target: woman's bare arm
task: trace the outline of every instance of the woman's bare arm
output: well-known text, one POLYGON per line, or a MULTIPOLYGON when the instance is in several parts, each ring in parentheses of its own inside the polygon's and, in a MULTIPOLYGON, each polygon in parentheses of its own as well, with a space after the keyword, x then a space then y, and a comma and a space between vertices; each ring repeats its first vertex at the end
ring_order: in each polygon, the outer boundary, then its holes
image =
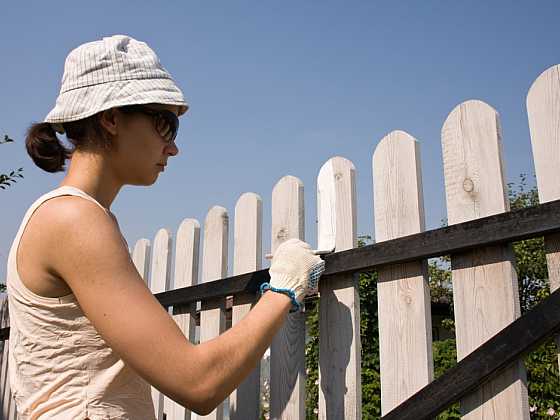
POLYGON ((206 412, 210 412, 228 396, 249 374, 255 367, 271 343, 273 338, 281 327, 292 304, 289 298, 285 295, 273 292, 267 290, 247 315, 238 323, 219 336, 197 346, 197 350, 204 354, 200 359, 209 364, 204 379, 204 389, 208 390, 208 406, 204 408, 206 412))
POLYGON ((38 208, 36 217, 50 222, 41 224, 45 255, 51 270, 63 278, 72 290, 84 312, 100 335, 115 352, 144 379, 176 402, 199 414, 207 414, 229 395, 254 368, 283 322, 291 304, 287 296, 267 291, 247 316, 231 329, 213 340, 197 345, 190 343, 175 322, 146 286, 131 260, 116 223, 94 203, 79 197, 63 196, 51 199, 38 208))

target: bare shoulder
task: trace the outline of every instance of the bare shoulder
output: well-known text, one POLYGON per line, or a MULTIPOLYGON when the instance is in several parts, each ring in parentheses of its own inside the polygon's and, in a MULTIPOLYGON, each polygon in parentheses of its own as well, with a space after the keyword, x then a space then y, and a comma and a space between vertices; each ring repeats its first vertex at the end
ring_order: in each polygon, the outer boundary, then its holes
POLYGON ((31 234, 41 241, 44 249, 45 260, 49 262, 49 269, 63 278, 64 266, 72 261, 79 261, 80 258, 95 257, 95 254, 87 252, 94 249, 105 248, 111 251, 114 255, 128 255, 128 250, 122 241, 122 237, 116 221, 94 202, 78 196, 58 196, 47 201, 38 208, 29 223, 31 234))

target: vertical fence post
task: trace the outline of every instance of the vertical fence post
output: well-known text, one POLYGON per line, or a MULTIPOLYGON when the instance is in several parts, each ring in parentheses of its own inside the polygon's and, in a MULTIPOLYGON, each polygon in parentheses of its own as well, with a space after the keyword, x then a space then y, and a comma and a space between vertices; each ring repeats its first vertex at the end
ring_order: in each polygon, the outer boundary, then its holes
MULTIPOLYGON (((541 203, 560 199, 560 184, 558 180, 558 171, 560 167, 560 65, 556 65, 544 71, 535 81, 529 91, 527 99, 527 106, 531 139, 540 204, 541 203)), ((544 236, 548 271, 551 293, 560 287, 560 233, 544 236)), ((558 360, 560 367, 560 336, 556 337, 558 360)))
MULTIPOLYGON (((382 415, 386 414, 431 381, 433 377, 433 367, 431 321, 431 308, 426 261, 415 261, 382 268, 378 271, 378 308, 382 415)), ((375 241, 380 242, 425 231, 425 224, 419 143, 407 133, 402 131, 393 131, 381 140, 375 150, 373 157, 374 206, 375 210, 375 241)))
MULTIPOLYGON (((319 307, 320 317, 319 332, 319 419, 361 419, 361 352, 360 327, 359 274, 332 277, 329 282, 318 283, 320 296, 319 307)), ((355 168, 351 161, 341 157, 333 157, 324 164, 319 173, 317 182, 319 219, 329 213, 332 224, 331 229, 320 229, 318 233, 318 243, 327 243, 321 236, 335 232, 336 252, 357 247, 357 218, 355 168)), ((324 226, 324 221, 318 220, 318 226, 324 226)))
MULTIPOLYGON (((225 208, 218 206, 214 206, 209 211, 205 219, 203 249, 202 281, 207 282, 227 277, 228 245, 228 234, 229 222, 227 212, 225 208)), ((210 340, 222 334, 225 330, 225 314, 226 298, 207 299, 201 303, 200 318, 200 343, 210 340)), ((197 416, 200 418, 215 420, 222 420, 224 412, 224 401, 207 416, 197 416)))
POLYGON ((149 240, 145 239, 141 239, 136 242, 132 254, 132 260, 137 270, 148 287, 149 287, 150 283, 149 277, 150 267, 150 244, 149 240))
MULTIPOLYGON (((234 230, 234 258, 233 275, 256 271, 261 269, 262 263, 262 199, 255 193, 244 193, 238 200, 235 207, 234 230)), ((249 375, 230 396, 230 405, 229 414, 231 420, 259 420, 260 402, 260 361, 255 368, 249 375)), ((256 300, 256 296, 252 294, 240 295, 234 296, 232 310, 232 327, 248 314, 256 300)))
MULTIPOLYGON (((501 129, 497 112, 484 102, 473 100, 462 103, 451 112, 442 127, 442 140, 447 207, 449 225, 509 211, 502 153, 501 129)), ((518 288, 511 247, 499 245, 480 248, 474 251, 452 255, 451 260, 458 360, 460 360, 520 316, 518 288)), ((503 419, 516 420, 529 418, 526 383, 526 373, 521 359, 490 382, 485 384, 461 401, 461 409, 464 419, 503 419)))
MULTIPOLYGON (((17 417, 16 403, 10 387, 9 374, 9 340, 7 339, 3 341, 2 352, 2 360, 0 378, 1 391, 0 400, 0 413, 2 419, 11 420, 17 420, 18 416, 17 417)), ((6 328, 10 326, 9 317, 8 295, 6 293, 0 301, 0 328, 6 328)))
MULTIPOLYGON (((197 220, 193 219, 184 219, 178 229, 176 237, 175 254, 175 263, 172 289, 176 289, 198 285, 199 252, 200 232, 200 226, 197 220)), ((193 343, 195 342, 196 316, 196 303, 172 306, 172 317, 187 339, 193 343)), ((166 420, 191 420, 191 411, 166 396, 164 399, 164 411, 166 414, 166 420)))
MULTIPOLYGON (((155 294, 169 290, 170 288, 171 251, 172 241, 171 233, 166 229, 162 228, 157 233, 153 242, 153 251, 151 267, 150 284, 150 291, 155 294)), ((154 404, 155 413, 158 420, 163 420, 164 406, 164 394, 160 392, 157 388, 152 387, 152 397, 154 404)))
MULTIPOLYGON (((292 419, 297 420, 305 418, 305 313, 300 313, 288 314, 283 325, 273 339, 270 350, 270 419, 292 419)), ((304 191, 303 184, 298 178, 291 176, 284 176, 275 185, 272 192, 272 213, 271 252, 274 253, 280 244, 290 238, 304 239, 304 191)))

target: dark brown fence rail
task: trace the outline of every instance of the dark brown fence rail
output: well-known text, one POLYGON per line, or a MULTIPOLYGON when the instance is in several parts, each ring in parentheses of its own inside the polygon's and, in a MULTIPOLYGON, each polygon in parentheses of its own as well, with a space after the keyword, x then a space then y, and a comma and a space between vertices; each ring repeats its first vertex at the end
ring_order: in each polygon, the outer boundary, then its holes
MULTIPOLYGON (((513 242, 557 232, 560 232, 560 199, 532 207, 499 214, 396 239, 339 252, 324 256, 326 268, 320 282, 329 282, 329 277, 347 273, 363 272, 374 270, 384 265, 395 264, 461 252, 483 246, 513 242)), ((257 271, 192 286, 159 293, 154 295, 165 308, 239 294, 255 294, 262 283, 270 279, 267 269, 257 271)), ((0 340, 6 340, 9 335, 9 328, 0 329, 0 340)))

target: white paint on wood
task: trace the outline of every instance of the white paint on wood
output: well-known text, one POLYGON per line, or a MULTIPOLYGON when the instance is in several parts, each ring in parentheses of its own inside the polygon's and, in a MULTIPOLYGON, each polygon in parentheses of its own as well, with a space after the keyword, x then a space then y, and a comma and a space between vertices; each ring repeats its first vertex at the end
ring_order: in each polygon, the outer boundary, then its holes
MULTIPOLYGON (((227 212, 225 208, 218 206, 214 206, 209 211, 206 217, 204 227, 202 282, 207 282, 227 277, 228 245, 228 232, 229 222, 227 212)), ((217 298, 219 299, 208 300, 201 303, 200 320, 200 342, 202 343, 210 340, 222 334, 225 330, 225 310, 226 298, 217 298)), ((198 418, 217 420, 223 420, 224 404, 228 402, 226 401, 219 404, 220 405, 207 416, 198 416, 198 418)))
MULTIPOLYGON (((320 304, 319 310, 320 314, 319 397, 319 419, 361 419, 361 359, 359 286, 358 275, 343 275, 330 279, 329 283, 319 282, 320 304)), ((337 252, 357 247, 357 218, 355 168, 351 161, 341 157, 333 157, 326 162, 320 170, 317 182, 317 191, 330 191, 334 200, 321 200, 321 205, 326 204, 335 207, 329 211, 335 216, 329 219, 328 223, 334 223, 331 229, 323 229, 318 233, 335 232, 336 236, 335 245, 337 252)), ((319 219, 330 212, 323 208, 318 213, 319 219)), ((324 226, 327 222, 318 219, 319 226, 324 226)), ((317 242, 322 243, 323 239, 319 237, 317 242)))
MULTIPOLYGON (((184 219, 180 225, 176 235, 175 256, 175 267, 173 279, 173 290, 181 288, 188 287, 198 284, 199 249, 200 237, 200 225, 198 221, 194 219, 184 219)), ((196 318, 196 303, 174 306, 172 312, 172 317, 188 340, 193 343, 195 342, 196 318)), ((166 396, 164 398, 164 411, 167 420, 191 420, 192 415, 191 411, 166 396)))
MULTIPOLYGON (((449 225, 504 212, 509 210, 503 160, 501 130, 497 112, 484 102, 473 100, 462 103, 451 112, 442 127, 442 140, 448 219, 449 225)), ((458 360, 462 359, 517 318, 520 314, 516 275, 513 264, 510 245, 480 248, 475 251, 451 256, 458 360)), ((461 409, 466 419, 529 419, 525 369, 520 361, 461 401, 461 409)))
MULTIPOLYGON (((260 270, 262 265, 262 199, 256 193, 244 193, 238 200, 235 207, 234 234, 234 251, 233 274, 237 275, 260 270)), ((231 420, 259 420, 260 402, 260 373, 261 367, 259 362, 253 370, 234 392, 230 396, 229 416, 231 420)), ((247 315, 256 301, 256 295, 248 296, 234 296, 232 311, 232 328, 247 315)))
MULTIPOLYGON (((386 414, 430 382, 433 378, 432 338, 431 329, 431 310, 426 261, 411 262, 378 269, 378 304, 380 355, 381 397, 382 416, 386 414)), ((373 157, 373 171, 375 222, 375 241, 381 242, 425 231, 425 224, 419 143, 407 133, 402 131, 393 131, 381 140, 375 150, 373 157)))
POLYGON ((560 182, 558 182, 558 173, 560 166, 560 65, 555 65, 542 73, 534 82, 529 91, 527 98, 527 106, 532 148, 534 159, 539 198, 540 203, 552 201, 560 198, 560 182))
POLYGON ((135 266, 145 283, 149 288, 150 282, 149 283, 150 261, 150 241, 146 239, 141 239, 136 242, 132 255, 132 259, 135 266))
MULTIPOLYGON (((150 289, 153 295, 170 289, 171 250, 172 242, 171 233, 166 229, 162 228, 157 233, 153 242, 153 249, 150 279, 150 289)), ((163 420, 164 396, 158 389, 152 386, 152 398, 157 419, 163 420)))
MULTIPOLYGON (((317 183, 317 214, 318 244, 317 248, 319 251, 326 250, 331 250, 335 248, 336 240, 336 194, 334 182, 317 183)), ((321 167, 319 179, 334 179, 335 174, 333 172, 334 169, 332 164, 326 164, 321 167)))
MULTIPOLYGON (((17 420, 16 403, 14 397, 11 391, 11 389, 8 372, 9 348, 9 340, 4 340, 0 346, 1 359, 0 382, 0 413, 2 419, 11 420, 17 420)), ((10 326, 9 320, 8 301, 8 296, 5 292, 0 298, 0 328, 6 328, 10 326)))
MULTIPOLYGON (((274 338, 270 350, 270 419, 305 419, 305 413, 305 313, 298 313, 288 314, 284 323, 274 338)), ((272 192, 272 217, 271 250, 273 254, 280 244, 288 239, 296 238, 304 241, 304 189, 302 181, 293 176, 284 176, 275 185, 272 192)))
MULTIPOLYGON (((555 65, 544 71, 535 81, 529 91, 527 98, 527 106, 532 148, 540 203, 547 202, 560 199, 560 182, 558 182, 558 172, 560 168, 560 65, 555 65)), ((545 236, 546 257, 551 291, 557 290, 560 286, 560 234, 554 234, 545 236)), ((558 359, 560 367, 560 336, 557 337, 558 359)))

